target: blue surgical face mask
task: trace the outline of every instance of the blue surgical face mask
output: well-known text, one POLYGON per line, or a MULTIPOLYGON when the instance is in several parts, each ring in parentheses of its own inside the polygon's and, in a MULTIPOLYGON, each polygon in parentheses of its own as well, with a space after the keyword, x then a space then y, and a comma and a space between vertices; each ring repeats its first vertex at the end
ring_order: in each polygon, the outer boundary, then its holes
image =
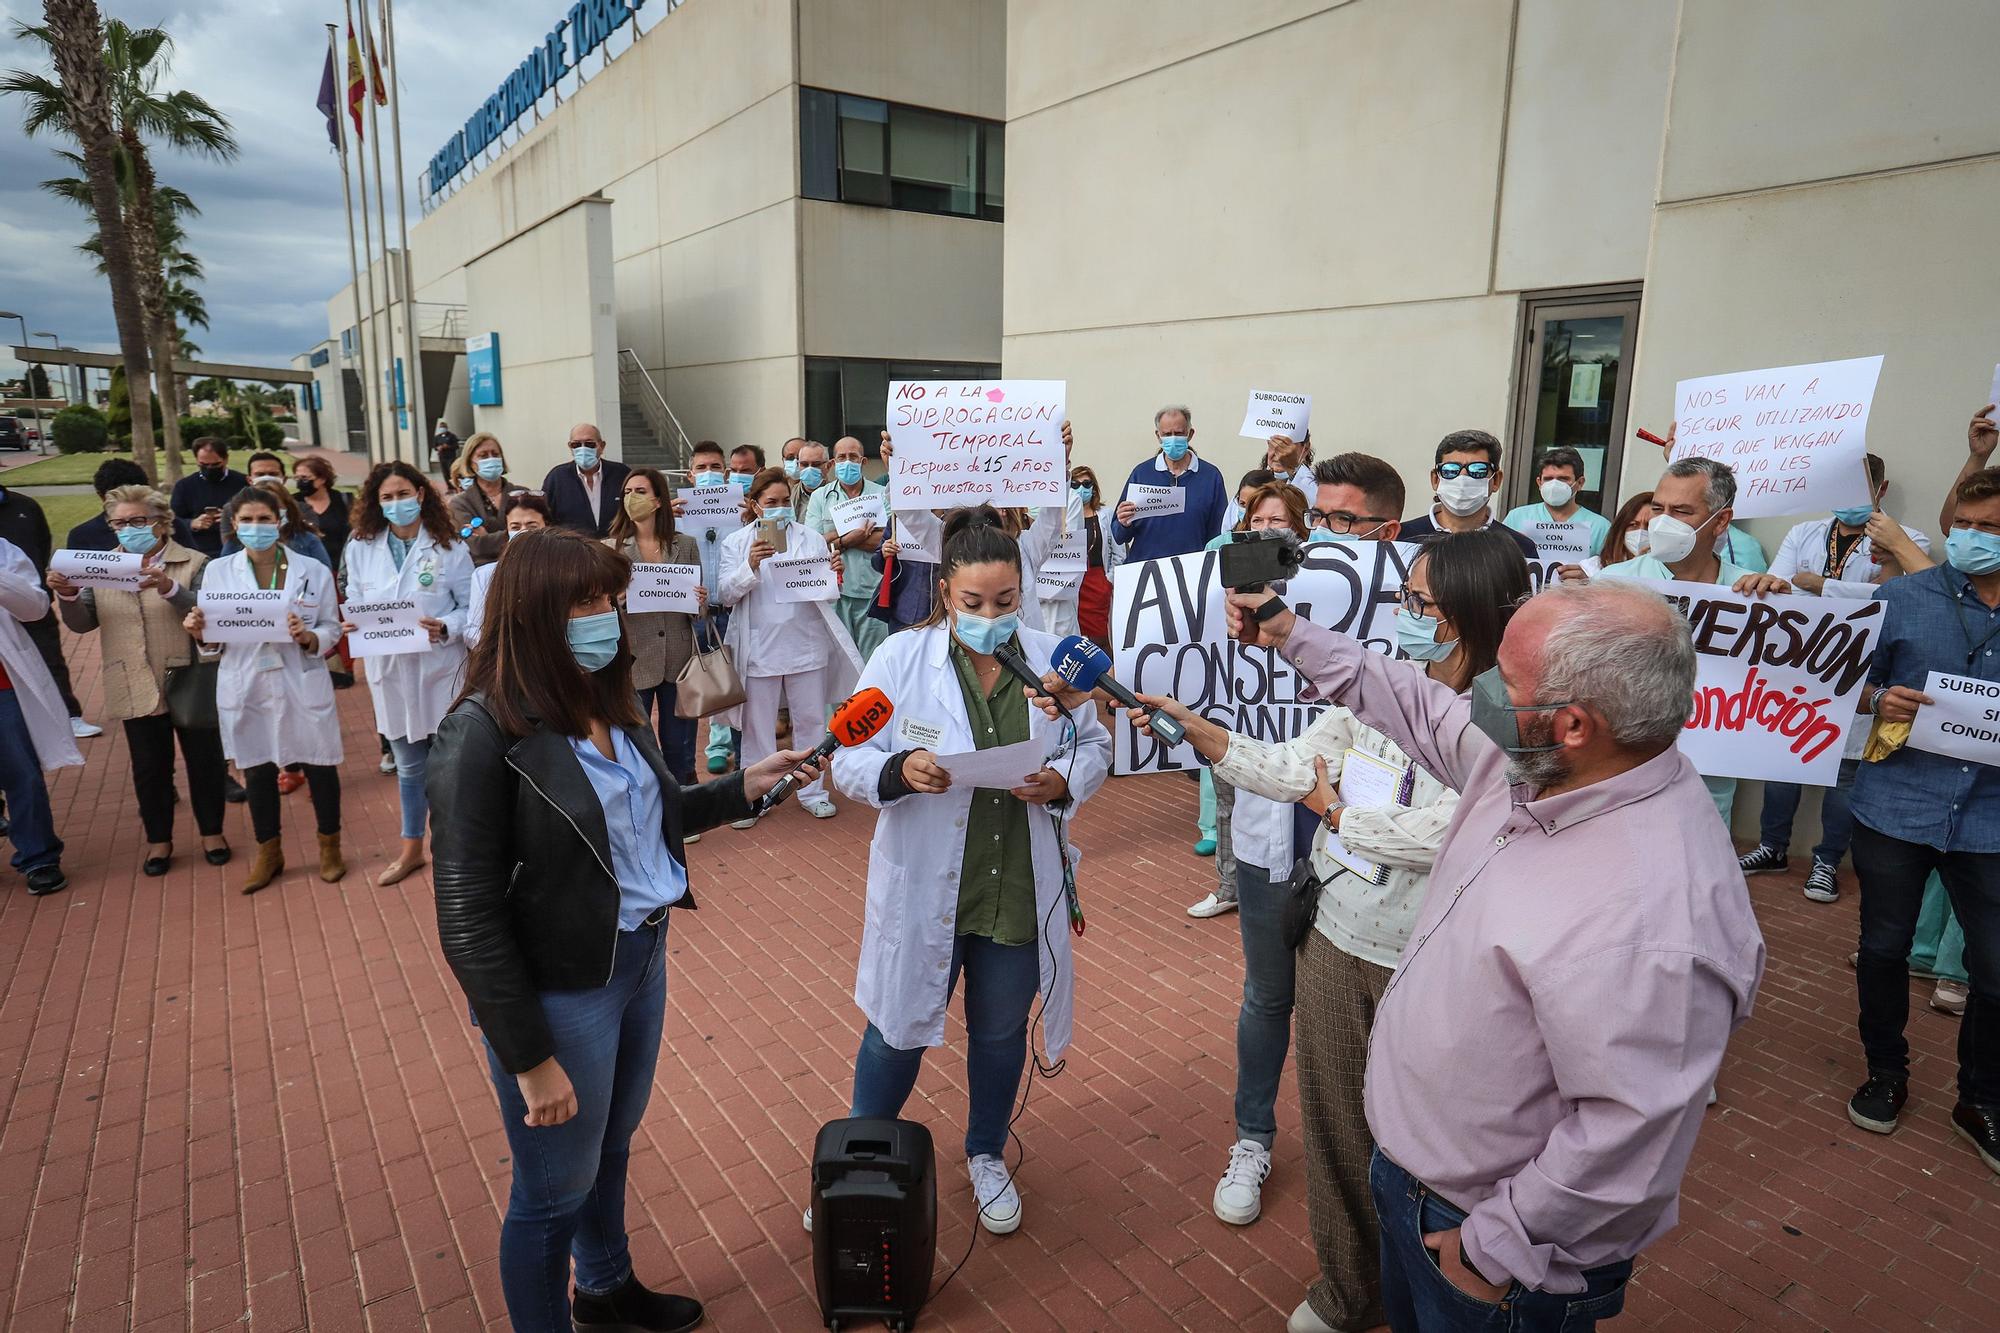
POLYGON ((1540 753, 1561 749, 1560 745, 1524 746, 1519 733, 1519 714, 1524 713, 1546 713, 1569 705, 1569 701, 1528 706, 1511 705, 1499 667, 1495 666, 1475 677, 1471 685, 1470 723, 1509 755, 1540 753))
POLYGON ((861 462, 851 460, 840 460, 833 463, 833 470, 836 480, 844 486, 853 486, 859 484, 862 479, 863 470, 861 462))
POLYGON ((421 512, 421 502, 419 497, 411 496, 381 502, 381 506, 384 517, 391 525, 402 527, 416 522, 421 512))
POLYGON ((1435 662, 1448 658, 1456 646, 1456 641, 1437 642, 1436 635, 1442 623, 1439 619, 1413 613, 1400 607, 1395 614, 1395 628, 1398 645, 1408 658, 1422 662, 1435 662))
POLYGON ((708 471, 694 474, 694 486, 698 489, 707 489, 718 488, 726 486, 728 481, 727 477, 721 472, 708 471))
POLYGON ((786 476, 796 478, 800 470, 800 466, 796 458, 782 460, 782 469, 786 476))
POLYGON ((808 490, 817 488, 822 484, 824 477, 822 470, 816 466, 807 465, 798 469, 797 478, 801 485, 808 490))
POLYGON ((1088 485, 1079 485, 1073 487, 1081 502, 1087 504, 1093 500, 1095 492, 1093 487, 1088 485))
POLYGON ((574 657, 585 671, 593 673, 608 665, 618 653, 622 634, 618 612, 610 612, 570 618, 567 624, 567 638, 574 657))
POLYGON ((264 551, 273 546, 278 538, 279 529, 276 523, 240 522, 235 525, 235 535, 244 548, 254 551, 264 551))
POLYGON ((598 465, 599 457, 599 452, 594 446, 586 445, 572 445, 572 452, 573 461, 578 468, 587 471, 594 469, 598 465))
POLYGON ((499 480, 504 476, 505 468, 504 458, 488 456, 478 460, 474 465, 477 474, 480 479, 491 481, 499 480))
POLYGON ((1984 575, 2000 570, 2000 536, 1979 530, 1954 528, 1947 534, 1946 547, 1948 561, 1955 568, 1968 575, 1984 575))
POLYGON ((506 535, 510 541, 525 535, 530 532, 540 530, 531 528, 522 528, 518 529, 509 529, 506 535))
POLYGON ((728 476, 728 482, 739 486, 747 490, 754 478, 754 473, 730 472, 728 476))
POLYGON ((459 481, 460 490, 470 490, 475 484, 474 478, 468 477, 462 477, 459 481))
POLYGON ((764 510, 762 515, 764 519, 784 525, 790 525, 794 520, 794 509, 790 506, 782 506, 764 510))
POLYGON ((1184 436, 1173 435, 1161 437, 1160 446, 1167 459, 1176 462, 1184 458, 1190 450, 1190 441, 1184 436))
POLYGON ((1278 481, 1289 481, 1292 475, 1291 471, 1287 469, 1276 469, 1272 469, 1274 478, 1278 481))
POLYGON ((1845 526, 1854 527, 1865 526, 1875 511, 1872 505, 1862 505, 1834 509, 1833 514, 1834 519, 1845 526))
POLYGON ((115 535, 121 547, 129 553, 144 554, 152 550, 159 540, 152 527, 142 528, 121 528, 115 530, 115 535))
POLYGON ((1337 533, 1325 527, 1314 527, 1308 533, 1308 543, 1344 542, 1357 540, 1352 533, 1337 533))
POLYGON ((1011 612, 992 618, 987 618, 960 611, 955 614, 954 633, 967 650, 980 655, 989 655, 1015 635, 1019 626, 1019 615, 1011 612))

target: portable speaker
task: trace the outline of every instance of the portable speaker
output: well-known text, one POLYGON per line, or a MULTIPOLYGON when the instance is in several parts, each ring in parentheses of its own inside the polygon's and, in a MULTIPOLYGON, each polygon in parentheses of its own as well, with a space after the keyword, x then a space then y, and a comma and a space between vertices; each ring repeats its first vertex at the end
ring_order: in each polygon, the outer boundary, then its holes
POLYGON ((831 1331, 858 1320, 881 1319, 891 1329, 908 1330, 929 1295, 936 1241, 936 1189, 932 1138, 925 1127, 907 1120, 845 1119, 826 1123, 818 1133, 812 1167, 813 1267, 823 1323, 831 1331))

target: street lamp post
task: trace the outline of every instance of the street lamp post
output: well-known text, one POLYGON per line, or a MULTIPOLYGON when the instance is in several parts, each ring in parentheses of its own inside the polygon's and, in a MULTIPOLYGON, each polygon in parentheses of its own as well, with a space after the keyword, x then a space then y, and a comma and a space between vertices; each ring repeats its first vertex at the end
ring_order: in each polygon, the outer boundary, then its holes
MULTIPOLYGON (((46 452, 47 442, 43 437, 42 422, 38 401, 30 397, 30 403, 37 436, 42 452, 46 452)), ((21 346, 26 347, 30 345, 30 341, 23 316, 15 312, 7 311, 0 311, 0 319, 13 319, 19 323, 21 328, 21 346)), ((24 388, 32 391, 32 383, 24 369, 24 388)))

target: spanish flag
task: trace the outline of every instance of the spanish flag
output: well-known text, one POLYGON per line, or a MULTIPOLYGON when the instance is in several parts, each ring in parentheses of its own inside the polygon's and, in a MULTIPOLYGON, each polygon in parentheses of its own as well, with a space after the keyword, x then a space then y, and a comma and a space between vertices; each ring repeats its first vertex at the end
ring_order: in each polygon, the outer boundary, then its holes
POLYGON ((378 42, 369 24, 367 4, 365 0, 361 6, 361 42, 366 54, 369 80, 376 106, 387 106, 387 92, 380 62, 378 42))
POLYGON ((360 50, 351 22, 347 31, 347 105, 357 141, 363 137, 362 120, 362 106, 368 91, 360 50))

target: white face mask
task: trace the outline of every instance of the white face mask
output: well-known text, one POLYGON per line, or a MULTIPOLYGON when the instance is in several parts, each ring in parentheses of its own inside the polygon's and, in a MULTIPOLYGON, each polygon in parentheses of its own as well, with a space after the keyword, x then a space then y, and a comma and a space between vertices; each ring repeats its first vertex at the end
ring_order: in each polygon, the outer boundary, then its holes
POLYGON ((1623 535, 1623 542, 1628 553, 1634 557, 1646 553, 1650 544, 1650 534, 1646 528, 1636 526, 1627 529, 1623 535))
POLYGON ((1575 488, 1568 482, 1558 479, 1550 479, 1540 483, 1539 492, 1545 504, 1553 509, 1565 507, 1575 496, 1575 488))
POLYGON ((1447 510, 1458 517, 1468 517, 1478 512, 1487 505, 1490 495, 1490 478, 1475 478, 1463 473, 1459 477, 1440 480, 1437 487, 1438 498, 1447 510))
POLYGON ((1671 565, 1687 558, 1695 549, 1700 527, 1706 526, 1710 519, 1697 526, 1691 526, 1670 515, 1662 514, 1651 519, 1648 528, 1651 555, 1663 563, 1671 565))

